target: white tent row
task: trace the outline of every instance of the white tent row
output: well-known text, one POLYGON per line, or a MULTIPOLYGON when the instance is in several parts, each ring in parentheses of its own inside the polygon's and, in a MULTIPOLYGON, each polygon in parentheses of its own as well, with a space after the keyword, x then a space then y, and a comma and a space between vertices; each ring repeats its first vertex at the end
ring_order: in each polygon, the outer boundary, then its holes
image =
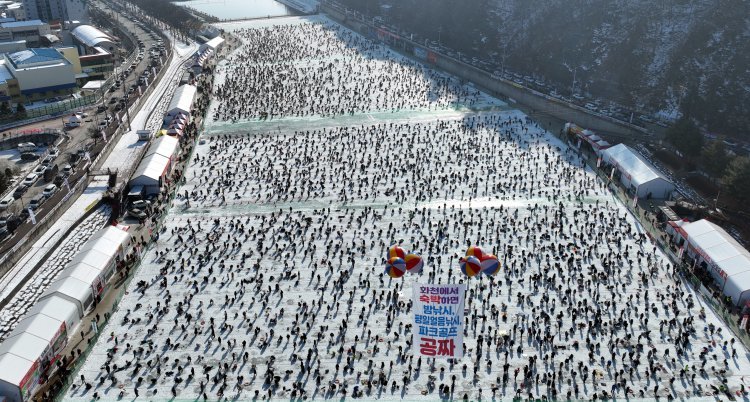
POLYGON ((709 271, 725 295, 731 297, 733 302, 737 305, 744 305, 750 298, 750 252, 739 244, 736 240, 723 229, 717 225, 704 219, 693 222, 676 221, 669 224, 676 236, 687 243, 684 247, 687 255, 694 259, 697 265, 702 265, 709 271))
POLYGON ((640 198, 649 197, 659 199, 668 199, 676 187, 670 181, 665 178, 649 163, 641 158, 639 155, 624 144, 619 144, 601 151, 602 160, 607 163, 614 166, 621 174, 619 179, 625 187, 631 190, 640 198))
POLYGON ((73 331, 77 326, 80 320, 77 308, 74 304, 58 296, 55 296, 39 302, 30 310, 25 319, 21 321, 0 346, 0 394, 7 397, 13 401, 22 401, 34 392, 42 375, 58 358, 61 352, 67 343, 67 334, 73 331))
POLYGON ((101 294, 106 287, 106 283, 114 274, 117 262, 123 259, 131 236, 125 231, 113 226, 108 226, 93 235, 91 239, 83 245, 78 252, 59 275, 57 279, 40 298, 41 301, 53 296, 58 296, 72 302, 77 308, 81 318, 93 303, 95 297, 101 294))
POLYGON ((68 342, 68 334, 73 332, 88 309, 93 303, 94 298, 105 286, 107 280, 111 278, 118 260, 123 258, 130 241, 130 234, 124 230, 113 226, 108 226, 93 235, 81 248, 62 272, 37 301, 0 346, 0 395, 14 402, 27 400, 39 384, 39 380, 55 362, 68 342))
POLYGON ((190 115, 192 105, 198 89, 192 85, 186 84, 177 88, 167 109, 167 114, 169 117, 173 117, 181 113, 190 115))

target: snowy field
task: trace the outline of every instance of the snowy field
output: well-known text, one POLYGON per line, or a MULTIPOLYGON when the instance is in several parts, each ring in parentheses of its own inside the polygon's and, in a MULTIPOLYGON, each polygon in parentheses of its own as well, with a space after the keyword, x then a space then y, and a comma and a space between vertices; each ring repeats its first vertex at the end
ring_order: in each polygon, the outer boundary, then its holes
POLYGON ((238 86, 252 86, 258 101, 237 87, 212 107, 213 113, 227 112, 206 128, 156 246, 149 252, 110 323, 78 375, 67 400, 148 398, 153 399, 338 399, 345 397, 397 400, 535 397, 561 399, 685 397, 708 399, 724 382, 733 395, 750 372, 749 355, 698 297, 676 282, 669 263, 647 238, 643 229, 571 150, 520 113, 470 87, 450 84, 453 79, 411 64, 352 33, 320 19, 288 18, 221 26, 240 31, 251 49, 255 38, 279 36, 254 59, 238 56, 220 68, 217 89, 237 80, 241 71, 272 57, 275 68, 238 86), (414 283, 450 283, 468 281, 464 358, 454 362, 421 358, 411 353, 411 296, 414 283), (424 273, 393 280, 383 274, 385 249, 396 242, 426 258, 424 273), (456 262, 471 243, 499 256, 504 269, 494 278, 464 278, 456 262), (403 93, 366 87, 385 78, 375 73, 372 82, 355 74, 370 57, 398 72, 390 85, 403 88, 403 93), (286 74, 292 89, 322 84, 320 110, 309 110, 304 91, 280 91, 267 74, 286 74), (272 122, 254 114, 263 109, 231 110, 227 103, 247 96, 249 105, 266 105, 279 112, 272 122), (355 113, 334 114, 326 105, 335 105, 355 113), (353 91, 362 95, 342 100, 353 91))

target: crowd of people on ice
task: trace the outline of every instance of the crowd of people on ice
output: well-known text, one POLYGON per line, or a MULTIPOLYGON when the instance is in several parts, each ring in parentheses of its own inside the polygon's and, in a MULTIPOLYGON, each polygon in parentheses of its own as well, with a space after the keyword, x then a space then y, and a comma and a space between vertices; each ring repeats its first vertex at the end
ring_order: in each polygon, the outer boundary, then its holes
POLYGON ((319 22, 315 23, 276 26, 257 29, 241 29, 233 31, 246 45, 230 56, 224 66, 226 77, 213 93, 219 105, 213 112, 213 120, 230 121, 257 118, 299 117, 312 115, 329 117, 376 111, 413 110, 443 108, 458 104, 470 105, 478 99, 479 91, 460 84, 459 80, 402 57, 336 24, 319 22))
MULTIPOLYGON (((302 400, 328 398, 481 399, 521 397, 535 399, 683 398, 744 392, 745 350, 681 282, 675 270, 628 212, 572 151, 518 112, 498 112, 416 123, 402 120, 378 124, 259 134, 205 135, 186 171, 186 180, 166 224, 106 330, 81 371, 67 398, 293 399, 302 400), (462 359, 436 360, 413 353, 412 285, 419 283, 453 283, 467 283, 462 359), (386 251, 393 243, 421 254, 426 264, 422 274, 393 279, 384 274, 386 251), (497 255, 503 267, 496 276, 467 278, 458 268, 458 259, 470 244, 497 255)), ((263 110, 273 116, 330 115, 376 109, 446 107, 455 99, 476 96, 472 90, 412 62, 388 57, 384 49, 327 22, 236 30, 247 46, 232 55, 226 79, 219 82, 217 120, 256 118, 263 110)))

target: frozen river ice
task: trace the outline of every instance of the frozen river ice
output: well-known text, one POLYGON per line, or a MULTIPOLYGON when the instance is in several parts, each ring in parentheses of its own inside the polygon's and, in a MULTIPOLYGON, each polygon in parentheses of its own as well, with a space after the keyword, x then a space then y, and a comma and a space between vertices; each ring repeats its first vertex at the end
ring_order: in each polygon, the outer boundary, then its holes
MULTIPOLYGON (((306 62, 311 67, 290 78, 290 87, 303 91, 293 95, 247 77, 259 100, 247 104, 274 105, 279 114, 271 120, 237 109, 207 126, 156 245, 146 256, 113 318, 94 348, 67 398, 77 400, 131 398, 168 399, 313 399, 355 397, 367 399, 511 398, 515 395, 558 398, 710 398, 714 388, 738 392, 750 370, 747 352, 703 302, 677 279, 664 255, 652 245, 642 228, 571 149, 518 112, 468 86, 445 87, 433 98, 416 96, 434 90, 433 84, 453 79, 414 66, 401 68, 394 84, 414 96, 401 107, 395 93, 373 88, 367 98, 343 100, 339 85, 368 95, 366 79, 347 73, 360 70, 364 59, 377 56, 381 65, 405 63, 404 59, 322 19, 289 18, 221 26, 250 36, 277 35, 276 47, 301 50, 272 56, 279 67, 263 74, 281 73, 306 62), (411 353, 411 288, 416 283, 450 283, 467 281, 464 358, 454 362, 423 359, 411 353), (498 255, 504 268, 495 278, 464 278, 456 261, 470 243, 498 255), (396 242, 426 258, 424 273, 393 280, 383 274, 385 250, 396 242), (329 91, 318 93, 324 104, 336 104, 355 113, 316 112, 306 108, 304 88, 322 78, 329 91), (315 57, 348 56, 337 63, 299 59, 297 55, 316 50, 315 57), (329 68, 329 79, 311 72, 329 68), (289 31, 284 24, 304 27, 289 31)), ((221 67, 217 87, 228 81, 223 79, 269 55, 260 52, 255 61, 239 57, 221 67)), ((242 99, 239 89, 225 99, 242 99)))

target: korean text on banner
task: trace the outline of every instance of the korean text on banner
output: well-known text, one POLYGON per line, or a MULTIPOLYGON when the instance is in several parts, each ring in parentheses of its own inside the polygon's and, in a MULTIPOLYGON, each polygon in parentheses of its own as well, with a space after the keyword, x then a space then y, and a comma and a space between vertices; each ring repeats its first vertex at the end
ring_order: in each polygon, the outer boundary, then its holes
POLYGON ((465 284, 457 284, 436 285, 430 284, 415 284, 413 289, 414 307, 413 347, 415 355, 437 358, 453 358, 460 359, 463 355, 463 335, 465 284))

